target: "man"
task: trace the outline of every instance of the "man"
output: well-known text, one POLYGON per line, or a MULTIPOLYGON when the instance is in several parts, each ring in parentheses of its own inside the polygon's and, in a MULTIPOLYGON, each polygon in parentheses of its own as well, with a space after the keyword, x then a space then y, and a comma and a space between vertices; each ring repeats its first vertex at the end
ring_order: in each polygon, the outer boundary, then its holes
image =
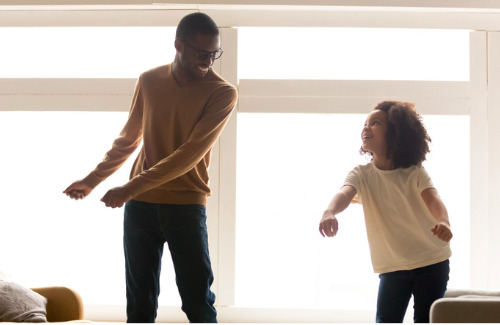
POLYGON ((139 77, 127 122, 103 160, 88 176, 70 185, 63 193, 74 199, 83 199, 101 182, 117 170, 143 141, 143 145, 133 165, 129 182, 108 191, 101 200, 106 206, 114 208, 124 206, 124 247, 126 266, 127 322, 154 322, 157 314, 160 272, 164 243, 168 243, 176 274, 176 281, 182 301, 182 308, 190 322, 217 322, 214 304, 215 296, 210 289, 213 279, 208 247, 205 207, 210 190, 208 184, 208 169, 211 149, 221 133, 237 101, 236 89, 211 70, 212 63, 222 55, 218 28, 210 17, 202 13, 193 13, 184 17, 177 27, 175 44, 176 54, 173 63, 149 70, 139 77))

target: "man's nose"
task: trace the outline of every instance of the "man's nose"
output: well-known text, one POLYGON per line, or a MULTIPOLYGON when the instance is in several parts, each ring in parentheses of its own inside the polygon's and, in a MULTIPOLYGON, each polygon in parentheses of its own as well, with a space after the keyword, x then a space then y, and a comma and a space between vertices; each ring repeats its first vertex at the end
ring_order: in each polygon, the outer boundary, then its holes
POLYGON ((216 60, 214 60, 212 55, 208 55, 203 61, 209 66, 212 66, 215 61, 216 60))

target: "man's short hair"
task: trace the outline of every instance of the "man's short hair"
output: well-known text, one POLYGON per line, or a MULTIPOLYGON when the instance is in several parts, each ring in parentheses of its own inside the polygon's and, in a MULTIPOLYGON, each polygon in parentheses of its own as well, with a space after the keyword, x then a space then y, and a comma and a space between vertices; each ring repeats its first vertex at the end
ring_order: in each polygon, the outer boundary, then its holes
POLYGON ((176 32, 176 39, 183 41, 192 41, 196 38, 197 34, 212 35, 219 35, 219 30, 215 22, 206 14, 199 12, 189 14, 182 18, 177 27, 176 32))

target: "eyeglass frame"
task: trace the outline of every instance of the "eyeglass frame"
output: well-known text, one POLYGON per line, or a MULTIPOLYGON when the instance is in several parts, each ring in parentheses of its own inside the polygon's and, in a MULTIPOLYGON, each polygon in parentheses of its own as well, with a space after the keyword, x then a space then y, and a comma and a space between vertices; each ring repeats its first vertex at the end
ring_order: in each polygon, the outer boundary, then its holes
POLYGON ((221 47, 216 51, 210 52, 199 49, 193 46, 187 42, 180 40, 182 42, 187 45, 195 51, 195 55, 197 59, 205 60, 209 57, 211 58, 212 62, 213 62, 221 57, 224 51, 221 47), (217 57, 215 56, 219 53, 220 53, 217 57))

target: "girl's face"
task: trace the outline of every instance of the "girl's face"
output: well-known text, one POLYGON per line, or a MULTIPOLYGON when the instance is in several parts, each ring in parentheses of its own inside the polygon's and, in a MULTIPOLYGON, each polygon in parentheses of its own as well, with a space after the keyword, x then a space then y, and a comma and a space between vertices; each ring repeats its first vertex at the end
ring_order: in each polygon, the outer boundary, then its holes
POLYGON ((388 121, 387 119, 387 115, 384 111, 378 110, 374 110, 369 113, 361 134, 362 140, 362 147, 364 150, 372 153, 374 157, 382 158, 386 157, 387 148, 386 145, 386 137, 388 121))

